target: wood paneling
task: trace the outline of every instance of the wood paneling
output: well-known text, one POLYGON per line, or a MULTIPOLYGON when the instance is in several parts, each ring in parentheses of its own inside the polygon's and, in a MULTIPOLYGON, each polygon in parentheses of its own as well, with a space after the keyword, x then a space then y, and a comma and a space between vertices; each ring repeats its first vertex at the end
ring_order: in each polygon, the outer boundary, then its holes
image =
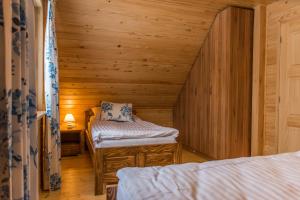
MULTIPOLYGON (((288 20, 296 19, 300 17, 300 2, 297 0, 287 0, 274 3, 267 6, 267 33, 266 56, 265 81, 265 95, 264 118, 265 118, 264 125, 264 145, 263 154, 273 154, 278 153, 279 127, 279 105, 280 97, 279 91, 280 83, 279 79, 280 75, 280 66, 281 32, 281 27, 282 23, 288 20)), ((294 71, 293 73, 297 75, 294 71)))
POLYGON ((225 10, 217 16, 206 39, 203 44, 195 63, 179 96, 175 109, 174 126, 180 130, 182 143, 197 151, 203 153, 213 158, 219 159, 250 155, 251 117, 252 60, 253 10, 233 7, 225 10))
MULTIPOLYGON (((72 112, 81 126, 83 119, 83 112, 86 107, 98 104, 100 100, 106 100, 120 102, 131 102, 137 107, 148 107, 155 108, 152 113, 158 108, 172 109, 200 48, 217 13, 229 5, 252 7, 256 5, 272 2, 274 0, 217 0, 213 1, 201 0, 172 0, 168 1, 150 0, 105 0, 101 1, 93 0, 59 0, 57 4, 56 14, 57 18, 56 22, 58 43, 60 78, 61 89, 60 93, 61 101, 61 121, 65 112, 72 112)), ((161 117, 156 113, 155 122, 159 122, 161 117)), ((142 115, 150 116, 146 113, 142 115)), ((167 124, 172 124, 171 120, 167 124)), ((149 120, 154 119, 152 116, 149 120)))
MULTIPOLYGON (((173 127, 173 109, 171 108, 149 108, 143 107, 145 108, 135 108, 134 110, 138 116, 144 120, 152 122, 160 125, 169 127, 173 127)), ((80 106, 75 106, 74 108, 72 104, 70 107, 66 107, 62 105, 61 106, 61 113, 60 113, 63 117, 71 110, 76 121, 76 128, 79 129, 84 128, 84 117, 82 117, 82 113, 89 108, 93 107, 92 103, 91 105, 89 105, 78 108, 80 106)), ((62 124, 62 128, 64 126, 63 122, 62 124)))
POLYGON ((279 111, 279 131, 278 135, 279 139, 278 146, 278 153, 290 152, 299 151, 300 149, 300 72, 300 62, 299 58, 300 50, 300 17, 297 18, 287 19, 281 22, 281 35, 280 58, 280 89, 279 96, 280 94, 279 111))
POLYGON ((253 48, 253 79, 252 102, 252 126, 251 149, 251 156, 257 156, 263 154, 263 150, 264 120, 264 98, 265 66, 266 44, 266 6, 260 5, 255 7, 254 29, 253 48))

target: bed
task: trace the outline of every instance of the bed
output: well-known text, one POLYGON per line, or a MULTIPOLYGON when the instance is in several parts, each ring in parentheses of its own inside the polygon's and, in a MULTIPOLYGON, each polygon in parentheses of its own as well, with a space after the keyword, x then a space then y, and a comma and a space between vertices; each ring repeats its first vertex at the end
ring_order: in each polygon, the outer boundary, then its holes
POLYGON ((165 165, 181 163, 181 145, 176 140, 178 133, 176 129, 161 127, 135 117, 134 123, 128 122, 100 121, 91 121, 92 114, 90 110, 85 112, 85 128, 86 142, 94 164, 95 174, 95 195, 103 194, 105 185, 113 184, 118 182, 118 179, 116 175, 117 170, 127 167, 165 166, 165 165))
POLYGON ((213 161, 202 163, 191 163, 161 167, 131 168, 124 168, 118 171, 117 175, 119 179, 119 183, 116 189, 116 186, 108 187, 108 200, 117 198, 119 200, 136 200, 145 199, 152 200, 157 199, 161 200, 166 199, 178 200, 185 199, 211 199, 209 200, 219 199, 300 199, 300 152, 296 152, 269 156, 232 159, 231 160, 213 161))

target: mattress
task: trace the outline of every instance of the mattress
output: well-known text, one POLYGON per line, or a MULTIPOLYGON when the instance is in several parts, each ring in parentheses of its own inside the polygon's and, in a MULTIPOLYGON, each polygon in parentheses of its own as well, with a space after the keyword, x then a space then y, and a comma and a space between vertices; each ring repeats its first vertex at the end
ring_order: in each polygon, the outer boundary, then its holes
POLYGON ((94 139, 92 139, 93 137, 91 132, 93 132, 91 130, 93 126, 99 126, 99 123, 95 123, 92 119, 92 121, 88 123, 88 130, 89 138, 93 140, 92 143, 93 141, 94 148, 104 148, 123 147, 127 147, 145 145, 167 144, 169 144, 177 143, 176 140, 177 134, 165 137, 142 138, 130 139, 112 139, 100 140, 100 142, 98 137, 94 137, 94 139))
POLYGON ((163 127, 140 119, 135 117, 133 122, 120 122, 112 121, 92 120, 91 125, 92 140, 96 144, 100 143, 106 140, 134 139, 157 138, 167 137, 171 137, 175 139, 178 135, 179 131, 173 128, 163 127))
POLYGON ((133 139, 128 139, 110 140, 103 140, 103 141, 98 143, 94 143, 95 148, 103 148, 122 147, 127 147, 145 145, 166 144, 169 144, 176 143, 176 141, 174 137, 163 137, 161 138, 151 138, 133 139))
POLYGON ((132 168, 124 168, 118 171, 117 175, 119 179, 117 200, 138 200, 142 199, 155 200, 170 199, 174 200, 189 199, 207 199, 211 200, 228 199, 232 200, 247 199, 271 199, 275 200, 284 199, 300 199, 300 152, 270 156, 234 159, 231 160, 213 161, 202 163, 192 163, 162 167, 132 168))

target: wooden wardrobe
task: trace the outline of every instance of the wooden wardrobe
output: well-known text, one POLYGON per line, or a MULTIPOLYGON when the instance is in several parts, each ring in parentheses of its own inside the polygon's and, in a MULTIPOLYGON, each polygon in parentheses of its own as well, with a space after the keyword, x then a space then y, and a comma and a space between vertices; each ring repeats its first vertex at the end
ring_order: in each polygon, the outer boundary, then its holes
POLYGON ((175 105, 174 116, 174 126, 180 130, 180 139, 183 145, 191 149, 204 154, 215 159, 221 159, 238 157, 250 155, 251 129, 252 68, 253 29, 254 11, 249 9, 233 7, 229 7, 217 15, 209 33, 201 48, 184 86, 175 105))

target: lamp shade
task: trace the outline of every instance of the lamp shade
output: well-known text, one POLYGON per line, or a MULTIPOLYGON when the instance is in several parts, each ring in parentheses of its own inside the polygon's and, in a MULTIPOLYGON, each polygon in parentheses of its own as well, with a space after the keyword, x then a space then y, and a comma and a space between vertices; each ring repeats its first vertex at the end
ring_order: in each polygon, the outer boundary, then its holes
POLYGON ((74 116, 70 113, 66 114, 66 115, 64 119, 64 122, 75 122, 75 120, 74 116))

